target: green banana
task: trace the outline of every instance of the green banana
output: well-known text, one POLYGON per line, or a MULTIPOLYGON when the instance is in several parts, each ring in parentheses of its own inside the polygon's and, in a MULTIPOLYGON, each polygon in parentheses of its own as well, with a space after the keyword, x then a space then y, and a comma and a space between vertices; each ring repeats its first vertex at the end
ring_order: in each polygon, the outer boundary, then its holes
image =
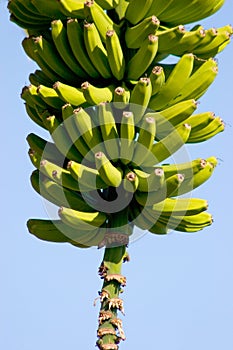
POLYGON ((138 24, 135 26, 131 27, 127 27, 125 34, 125 41, 128 48, 131 48, 136 49, 140 47, 148 36, 150 34, 151 34, 155 35, 158 28, 160 24, 160 22, 157 17, 153 15, 153 16, 148 17, 143 20, 138 24))
POLYGON ((23 47, 25 52, 29 57, 30 58, 36 62, 41 69, 43 73, 47 76, 50 81, 54 82, 60 80, 61 78, 57 73, 50 68, 46 61, 46 58, 44 59, 39 55, 37 47, 32 37, 28 37, 24 39, 23 38, 22 45, 23 47))
POLYGON ((210 42, 204 46, 200 46, 194 49, 195 54, 199 57, 203 58, 207 58, 215 56, 219 51, 219 48, 225 43, 229 43, 230 38, 232 34, 232 30, 230 31, 225 30, 225 26, 224 29, 220 28, 218 29, 216 34, 210 42), (211 53, 211 56, 208 54, 211 53), (216 52, 215 53, 215 54, 212 53, 216 52))
POLYGON ((195 114, 186 119, 186 122, 190 124, 192 128, 191 133, 194 132, 201 130, 207 126, 208 126, 210 122, 212 122, 215 118, 215 114, 212 112, 202 112, 204 113, 195 114))
POLYGON ((161 127, 163 123, 167 121, 173 125, 175 126, 176 125, 182 122, 186 121, 197 108, 197 103, 194 99, 193 99, 182 101, 178 103, 165 109, 160 111, 159 113, 149 114, 150 116, 154 115, 158 127, 161 127), (159 115, 163 116, 162 117, 161 120, 159 120, 159 115))
POLYGON ((120 126, 120 159, 123 164, 127 164, 131 162, 133 158, 134 149, 135 127, 134 121, 134 117, 132 112, 123 111, 120 126))
POLYGON ((125 17, 129 22, 133 24, 137 24, 139 22, 144 19, 148 12, 148 9, 151 5, 153 1, 154 0, 147 0, 143 1, 139 0, 132 0, 134 1, 130 1, 128 6, 126 10, 125 17))
MULTIPOLYGON (((72 209, 87 212, 94 212, 93 207, 89 206, 84 200, 80 194, 64 188, 53 181, 48 179, 44 179, 46 180, 42 180, 43 184, 43 185, 48 193, 50 195, 54 198, 54 202, 53 203, 59 206, 64 206, 64 205, 68 206, 72 209)), ((41 192, 42 197, 43 196, 43 192, 41 192)))
POLYGON ((203 213, 198 214, 190 216, 178 217, 173 217, 173 216, 169 218, 163 216, 162 214, 160 218, 159 217, 159 222, 160 222, 167 226, 168 228, 183 232, 195 232, 201 230, 205 227, 211 225, 213 221, 211 214, 203 212, 203 213))
POLYGON ((83 93, 82 89, 77 88, 63 83, 61 82, 56 82, 53 86, 53 88, 62 101, 67 102, 65 103, 70 103, 72 106, 77 107, 86 103, 86 100, 83 93))
POLYGON ((152 70, 149 77, 151 81, 152 87, 152 96, 158 93, 161 89, 165 82, 165 76, 163 67, 159 66, 155 66, 152 70))
POLYGON ((47 105, 38 93, 37 87, 33 85, 31 85, 23 87, 20 97, 25 100, 27 104, 28 104, 32 107, 35 108, 36 106, 41 108, 42 109, 46 109, 47 107, 47 105))
POLYGON ((175 195, 173 196, 179 195, 177 194, 182 195, 182 194, 187 193, 198 187, 208 180, 211 176, 212 175, 216 165, 217 161, 215 157, 213 157, 215 163, 212 162, 212 156, 211 158, 211 162, 207 157, 205 166, 197 172, 192 177, 185 179, 183 183, 180 187, 178 192, 173 194, 175 195))
POLYGON ((82 82, 81 88, 83 92, 84 97, 89 104, 92 105, 96 105, 101 103, 102 102, 111 102, 113 98, 114 85, 110 85, 105 87, 97 87, 93 85, 88 82, 84 82, 83 84, 82 82))
POLYGON ((76 162, 72 161, 71 160, 68 164, 68 169, 70 173, 77 183, 80 188, 81 191, 92 191, 98 189, 104 189, 108 187, 105 182, 104 182, 100 176, 98 171, 97 170, 76 162))
POLYGON ((169 53, 173 54, 174 55, 180 56, 187 52, 193 52, 195 51, 195 47, 200 44, 205 37, 205 32, 204 28, 200 26, 196 29, 195 30, 185 31, 183 36, 180 39, 173 47, 169 48, 169 53))
POLYGON ((134 152, 132 160, 133 165, 137 167, 141 165, 146 158, 147 158, 151 151, 152 146, 154 142, 156 133, 156 126, 155 119, 150 117, 145 116, 142 121, 141 125, 140 126, 138 138, 136 144, 135 142, 134 152))
POLYGON ((57 242, 64 242, 64 238, 68 242, 75 246, 82 248, 87 248, 91 246, 98 246, 103 239, 105 233, 104 229, 98 229, 83 230, 85 231, 75 229, 70 226, 65 224, 60 220, 46 220, 30 219, 27 224, 30 232, 39 238, 44 240, 48 240, 57 242))
POLYGON ((103 152, 96 152, 95 157, 96 167, 103 181, 109 186, 115 187, 119 187, 122 181, 122 175, 121 171, 117 169, 105 155, 103 152))
POLYGON ((231 38, 228 39, 230 40, 227 40, 211 51, 210 51, 206 54, 200 54, 200 58, 204 59, 207 58, 215 57, 218 53, 222 52, 231 41, 231 38))
POLYGON ((53 83, 41 70, 35 70, 35 72, 34 73, 30 73, 29 78, 30 83, 35 86, 44 85, 50 87, 52 87, 53 83))
POLYGON ((53 140, 54 140, 55 144, 61 153, 66 157, 73 160, 80 162, 83 158, 79 152, 73 144, 72 140, 70 138, 64 125, 59 123, 55 116, 50 116, 46 118, 45 117, 44 123, 51 135, 53 140))
POLYGON ((32 23, 33 20, 41 20, 43 24, 43 20, 44 21, 46 22, 45 18, 44 18, 38 14, 38 12, 35 7, 31 4, 30 8, 28 5, 30 4, 26 1, 9 1, 7 5, 7 6, 11 13, 14 13, 17 17, 18 15, 19 19, 23 20, 29 24, 32 23), (38 16, 36 19, 36 15, 38 16))
MULTIPOLYGON (((220 117, 214 117, 211 112, 209 120, 205 120, 203 123, 200 119, 200 121, 197 127, 192 128, 189 138, 187 142, 188 143, 193 143, 202 142, 207 140, 214 136, 218 133, 224 131, 225 125, 223 121, 220 117)), ((190 125, 192 125, 191 122, 190 125)))
POLYGON ((85 230, 89 231, 94 229, 97 227, 99 227, 104 224, 107 218, 106 214, 102 212, 94 212, 92 213, 74 210, 69 208, 61 207, 58 213, 63 223, 64 223, 78 230, 85 230))
POLYGON ((155 190, 156 191, 144 192, 136 191, 135 196, 135 198, 140 205, 145 206, 152 206, 157 203, 161 202, 167 198, 175 195, 173 194, 179 192, 179 189, 181 185, 184 180, 184 176, 181 174, 175 174, 168 178, 163 182, 162 183, 159 189, 155 190))
POLYGON ((71 243, 71 244, 80 248, 89 248, 89 246, 84 245, 70 239, 68 233, 68 236, 65 235, 64 232, 70 232, 70 227, 66 225, 65 225, 59 220, 54 221, 56 220, 50 221, 52 220, 38 219, 32 219, 28 220, 27 225, 29 232, 38 238, 42 240, 51 242, 60 243, 71 243))
POLYGON ((74 191, 79 191, 79 185, 73 178, 70 171, 69 171, 65 169, 59 165, 44 158, 41 158, 45 155, 40 156, 36 151, 30 149, 29 152, 29 156, 33 165, 40 171, 40 173, 57 183, 59 185, 63 186, 68 189, 74 191))
POLYGON ((226 33, 232 34, 232 26, 230 25, 228 25, 217 29, 215 28, 209 28, 209 29, 205 31, 205 37, 198 46, 195 47, 195 53, 196 55, 196 50, 204 49, 205 46, 206 48, 206 50, 204 50, 200 53, 202 54, 206 53, 210 51, 211 53, 211 51, 219 46, 221 46, 222 41, 220 40, 216 47, 216 41, 214 44, 213 42, 219 34, 220 33, 221 34, 225 32, 226 33))
POLYGON ((189 122, 191 114, 197 109, 197 102, 192 99, 186 100, 173 105, 159 112, 145 114, 154 118, 156 122, 156 140, 160 140, 165 137, 175 129, 173 128, 177 126, 181 123, 185 123, 190 124, 193 128, 193 124, 189 122))
POLYGON ((120 21, 125 18, 125 13, 127 8, 129 4, 127 0, 120 0, 118 5, 114 10, 119 20, 120 21))
POLYGON ((10 15, 10 21, 14 23, 20 27, 24 29, 27 28, 27 30, 41 30, 41 24, 38 24, 40 25, 33 23, 35 24, 29 24, 12 13, 10 15))
POLYGON ((189 78, 186 83, 181 90, 180 90, 178 95, 171 101, 168 103, 171 105, 178 102, 192 98, 196 99, 196 100, 200 98, 206 91, 208 88, 212 83, 216 77, 218 72, 218 66, 217 62, 213 59, 211 58, 203 63, 189 78))
POLYGON ((52 21, 51 26, 51 32, 54 44, 59 54, 62 59, 73 73, 79 78, 87 78, 87 74, 86 72, 77 61, 73 54, 72 50, 69 43, 67 35, 67 31, 61 20, 59 19, 60 20, 56 20, 52 21))
POLYGON ((59 165, 63 165, 64 161, 65 161, 64 157, 60 152, 55 145, 55 144, 45 140, 37 135, 33 133, 30 133, 27 137, 26 139, 31 149, 35 151, 38 155, 53 162, 54 162, 59 165))
POLYGON ((153 228, 150 232, 157 233, 155 229, 155 227, 161 227, 165 227, 168 231, 172 229, 173 229, 184 232, 194 232, 198 231, 202 229, 210 224, 210 215, 207 213, 201 213, 196 215, 179 217, 179 216, 174 217, 172 216, 168 217, 163 215, 163 214, 160 215, 154 212, 148 211, 146 206, 143 212, 144 215, 148 221, 155 224, 153 228))
POLYGON ((208 209, 208 203, 206 200, 197 198, 180 198, 176 199, 172 198, 166 198, 164 201, 153 205, 151 209, 147 206, 147 211, 151 212, 153 216, 153 212, 157 212, 157 214, 161 213, 165 216, 180 216, 187 215, 189 216, 198 214, 208 209))
POLYGON ((157 53, 158 49, 158 38, 156 35, 150 34, 148 36, 143 42, 137 52, 129 61, 126 68, 127 75, 127 79, 130 80, 136 80, 140 78, 151 64, 153 61, 157 53))
POLYGON ((170 48, 174 47, 174 43, 178 43, 180 39, 184 36, 185 32, 185 29, 183 25, 179 25, 177 26, 172 28, 160 27, 156 34, 158 37, 158 53, 169 53, 170 48))
POLYGON ((133 89, 131 93, 130 100, 130 111, 132 111, 134 115, 134 122, 136 126, 139 123, 143 116, 149 103, 151 97, 152 87, 151 82, 149 78, 145 77, 146 78, 140 78, 140 79, 136 84, 133 89))
POLYGON ((74 17, 80 19, 85 19, 84 2, 83 0, 59 0, 62 6, 62 13, 66 15, 66 19, 68 17, 74 17))
POLYGON ((36 192, 49 201, 54 204, 58 206, 66 205, 75 210, 79 210, 87 212, 94 212, 93 208, 87 204, 79 193, 73 191, 68 189, 61 186, 56 182, 40 174, 38 170, 37 170, 32 173, 31 178, 31 182, 33 187, 36 192))
POLYGON ((139 184, 139 180, 137 176, 134 171, 128 170, 128 172, 127 170, 123 179, 123 185, 124 189, 128 192, 134 193, 137 189, 139 184))
POLYGON ((73 144, 81 155, 80 160, 80 161, 85 159, 81 159, 83 157, 87 160, 93 162, 94 158, 90 152, 90 148, 89 147, 86 143, 84 139, 77 128, 76 121, 78 117, 78 113, 79 109, 77 109, 73 110, 73 107, 69 104, 67 104, 62 107, 62 117, 64 121, 64 125, 68 134, 71 139, 73 144))
POLYGON ((210 28, 206 30, 205 31, 205 36, 198 45, 197 44, 195 48, 194 49, 194 53, 196 49, 199 48, 203 47, 207 45, 211 42, 213 41, 216 36, 218 32, 217 29, 212 27, 213 28, 210 28))
POLYGON ((124 109, 127 105, 129 103, 130 97, 130 91, 126 89, 123 87, 118 87, 114 90, 113 97, 113 105, 118 109, 124 109))
POLYGON ((43 85, 39 85, 37 88, 37 92, 38 94, 45 103, 46 108, 51 107, 55 109, 60 109, 64 103, 63 100, 61 100, 55 89, 43 85))
POLYGON ((172 131, 171 133, 161 140, 153 145, 149 156, 145 159, 143 163, 143 167, 150 167, 162 161, 170 156, 183 146, 188 139, 191 131, 191 127, 187 124, 182 124, 172 131))
POLYGON ((164 164, 163 163, 162 168, 164 172, 165 178, 167 178, 175 174, 180 173, 184 175, 185 177, 185 181, 188 179, 192 178, 194 174, 195 174, 202 170, 206 166, 207 162, 205 159, 201 158, 197 158, 197 159, 190 161, 182 163, 176 164, 164 164))
POLYGON ((104 145, 108 158, 114 161, 119 159, 119 137, 113 113, 113 111, 110 104, 106 103, 101 103, 98 107, 99 126, 100 128, 104 144, 104 145))
POLYGON ((87 52, 92 63, 101 76, 106 79, 110 79, 112 76, 111 69, 109 65, 108 60, 107 53, 105 47, 104 47, 97 29, 94 23, 85 23, 84 26, 84 41, 87 52))
POLYGON ((20 1, 11 1, 13 0, 9 1, 7 6, 9 10, 22 24, 21 26, 24 28, 37 28, 48 27, 49 25, 49 19, 44 17, 37 13, 35 13, 34 8, 32 11, 32 7, 28 9, 28 6, 25 6, 25 3, 20 1))
POLYGON ((85 47, 83 30, 80 23, 79 23, 77 19, 73 18, 72 18, 67 21, 67 37, 74 56, 77 61, 82 68, 88 75, 89 76, 93 78, 99 78, 100 74, 95 68, 91 62, 85 47))
POLYGON ((99 33, 101 39, 105 44, 106 40, 106 32, 109 30, 113 30, 118 34, 120 33, 119 30, 120 29, 118 25, 113 22, 113 21, 104 10, 97 2, 91 1, 86 1, 84 4, 85 7, 86 17, 89 21, 93 21, 99 33))
POLYGON ((117 34, 114 30, 108 30, 106 33, 106 48, 109 65, 111 69, 113 76, 118 80, 122 80, 124 76, 125 70, 125 61, 122 49, 119 38, 117 34))
POLYGON ((82 108, 80 107, 74 110, 74 123, 78 131, 78 135, 80 135, 84 140, 88 146, 90 150, 94 153, 103 149, 103 141, 102 136, 99 130, 99 128, 94 126, 91 116, 82 108))
MULTIPOLYGON (((74 83, 76 79, 73 72, 70 69, 61 58, 57 55, 57 51, 55 46, 50 42, 49 42, 41 35, 33 39, 38 54, 41 58, 41 59, 46 62, 50 69, 57 74, 63 79, 67 82, 71 83, 73 82, 74 83)), ((59 80, 61 79, 56 79, 59 80)))
POLYGON ((35 191, 44 198, 48 201, 56 205, 59 205, 56 199, 51 196, 46 190, 45 186, 42 180, 43 177, 44 179, 46 178, 41 175, 40 175, 38 170, 34 170, 31 175, 30 180, 32 186, 35 191))
POLYGON ((162 168, 155 168, 151 173, 147 173, 143 171, 138 169, 134 169, 134 171, 138 178, 139 183, 138 184, 138 190, 141 192, 147 192, 154 191, 152 192, 159 190, 163 184, 165 179, 164 173, 162 168))
POLYGON ((160 110, 166 107, 169 103, 169 102, 175 98, 186 84, 191 74, 193 69, 194 59, 194 54, 184 54, 181 58, 158 93, 152 97, 149 104, 149 108, 156 110, 160 110))

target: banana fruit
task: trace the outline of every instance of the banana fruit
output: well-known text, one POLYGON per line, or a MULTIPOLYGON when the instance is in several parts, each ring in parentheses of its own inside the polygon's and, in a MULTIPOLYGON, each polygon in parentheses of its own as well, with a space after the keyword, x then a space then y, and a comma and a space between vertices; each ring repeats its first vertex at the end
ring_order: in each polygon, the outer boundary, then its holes
POLYGON ((61 207, 58 212, 59 216, 63 222, 67 225, 73 227, 71 228, 80 229, 86 231, 90 231, 95 228, 99 227, 104 224, 107 218, 107 215, 101 212, 86 212, 75 210, 69 208, 61 207))
POLYGON ((31 178, 31 183, 35 191, 43 197, 52 203, 58 206, 67 206, 75 210, 81 210, 87 212, 94 212, 93 208, 87 204, 79 193, 73 191, 68 189, 61 186, 56 182, 40 174, 38 170, 37 170, 32 173, 31 178))
POLYGON ((96 167, 103 181, 109 186, 115 187, 119 187, 122 181, 122 175, 121 171, 114 166, 111 162, 105 155, 103 152, 96 152, 95 157, 96 167))
POLYGON ((64 223, 60 220, 50 220, 30 219, 27 223, 28 229, 30 233, 34 235, 38 238, 42 240, 59 243, 69 243, 77 247, 82 248, 88 248, 92 246, 98 246, 103 239, 105 233, 103 229, 97 229, 83 230, 78 230, 64 223))

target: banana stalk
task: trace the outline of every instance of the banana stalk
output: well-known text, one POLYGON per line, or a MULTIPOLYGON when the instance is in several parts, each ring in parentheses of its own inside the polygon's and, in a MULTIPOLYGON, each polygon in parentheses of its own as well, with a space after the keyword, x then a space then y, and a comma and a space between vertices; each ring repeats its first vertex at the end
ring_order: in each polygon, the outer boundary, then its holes
POLYGON ((123 262, 128 260, 128 257, 125 246, 117 246, 119 247, 106 248, 102 262, 99 268, 99 275, 104 280, 102 288, 98 295, 101 303, 98 321, 98 328, 97 333, 98 339, 96 344, 99 349, 118 349, 118 344, 120 340, 125 340, 125 335, 122 326, 122 321, 117 316, 118 311, 124 314, 123 300, 118 296, 122 291, 122 287, 124 287, 126 283, 126 278, 120 274, 123 262))
POLYGON ((133 228, 129 228, 128 221, 128 210, 127 208, 117 213, 113 213, 110 219, 109 226, 112 227, 107 230, 102 244, 106 246, 103 259, 99 269, 99 274, 104 283, 99 294, 99 298, 101 303, 98 321, 99 321, 97 333, 98 339, 96 344, 99 349, 118 349, 119 342, 126 339, 122 326, 122 321, 118 317, 118 312, 121 312, 124 316, 124 307, 123 300, 118 296, 123 292, 123 288, 126 284, 126 278, 121 273, 122 264, 127 261, 129 261, 129 256, 125 249, 128 242, 128 233, 130 233, 133 228))

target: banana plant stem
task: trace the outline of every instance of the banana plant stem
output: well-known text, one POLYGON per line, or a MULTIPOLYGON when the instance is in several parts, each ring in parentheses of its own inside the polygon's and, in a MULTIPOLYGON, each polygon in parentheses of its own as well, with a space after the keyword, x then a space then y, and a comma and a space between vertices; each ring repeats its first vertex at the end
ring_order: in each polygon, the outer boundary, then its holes
POLYGON ((115 350, 119 349, 118 343, 122 340, 126 340, 122 326, 122 320, 116 317, 119 310, 123 315, 124 312, 123 300, 118 296, 122 293, 122 289, 126 284, 126 278, 120 274, 123 262, 130 260, 126 251, 126 245, 123 246, 118 246, 109 248, 105 248, 104 256, 101 264, 99 268, 99 275, 104 281, 101 291, 99 292, 101 305, 99 314, 97 336, 98 336, 97 345, 100 350, 115 350))

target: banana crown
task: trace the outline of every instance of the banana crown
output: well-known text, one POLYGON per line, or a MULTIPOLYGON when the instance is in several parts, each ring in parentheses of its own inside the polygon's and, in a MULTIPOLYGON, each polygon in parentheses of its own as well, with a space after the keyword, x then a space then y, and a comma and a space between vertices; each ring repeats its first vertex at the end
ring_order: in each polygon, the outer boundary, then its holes
POLYGON ((32 186, 40 195, 59 207, 60 220, 28 220, 29 231, 41 239, 59 242, 68 242, 81 248, 106 245, 106 234, 112 231, 120 234, 111 241, 111 245, 127 244, 134 226, 158 234, 165 234, 171 230, 186 232, 196 232, 213 223, 211 215, 205 212, 207 208, 206 201, 194 198, 184 199, 177 196, 191 191, 209 179, 217 163, 216 158, 198 159, 178 164, 162 163, 187 143, 205 142, 225 129, 223 120, 211 112, 193 114, 197 108, 197 102, 213 82, 218 74, 218 66, 215 56, 224 49, 230 41, 233 30, 230 25, 206 29, 198 24, 188 31, 183 25, 213 15, 223 4, 224 0, 204 1, 173 0, 167 3, 163 1, 119 0, 77 1, 69 0, 9 0, 8 5, 11 20, 27 31, 28 35, 22 43, 25 53, 38 64, 38 69, 29 76, 30 84, 22 89, 21 97, 24 101, 27 114, 35 123, 49 132, 53 142, 49 142, 32 133, 27 138, 30 147, 29 156, 36 169, 31 176, 32 186), (169 55, 175 63, 164 61, 169 55))

